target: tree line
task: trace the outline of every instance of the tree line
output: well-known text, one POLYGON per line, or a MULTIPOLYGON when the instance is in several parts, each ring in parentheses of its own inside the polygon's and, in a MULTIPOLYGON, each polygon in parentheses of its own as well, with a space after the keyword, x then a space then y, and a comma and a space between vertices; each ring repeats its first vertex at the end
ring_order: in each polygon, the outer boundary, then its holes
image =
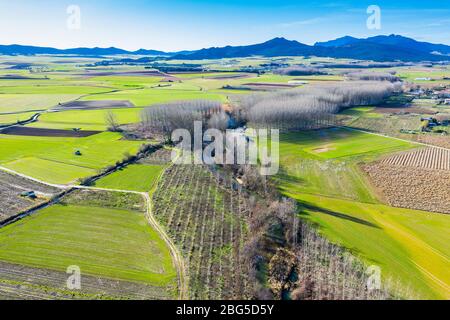
POLYGON ((274 128, 282 130, 289 130, 312 129, 334 125, 335 119, 334 115, 343 109, 355 106, 372 105, 380 104, 388 97, 401 90, 402 85, 398 82, 393 83, 386 81, 349 81, 336 84, 326 84, 262 94, 255 94, 236 97, 234 103, 234 116, 242 122, 248 122, 249 126, 274 128))
POLYGON ((141 114, 141 130, 155 134, 159 134, 163 136, 166 141, 171 141, 172 132, 177 129, 185 129, 193 134, 194 130, 194 122, 201 122, 204 128, 209 127, 226 129, 228 126, 229 116, 223 111, 221 102, 209 100, 189 100, 187 101, 180 101, 160 104, 152 106, 143 110, 141 114))
POLYGON ((311 67, 307 66, 288 66, 290 67, 280 68, 273 71, 274 74, 290 76, 298 76, 317 75, 324 75, 328 73, 318 68, 311 67))

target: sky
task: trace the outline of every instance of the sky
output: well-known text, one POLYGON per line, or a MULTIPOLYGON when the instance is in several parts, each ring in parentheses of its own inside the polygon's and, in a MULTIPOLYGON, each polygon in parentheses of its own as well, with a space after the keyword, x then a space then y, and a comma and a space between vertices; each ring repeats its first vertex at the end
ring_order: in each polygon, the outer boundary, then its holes
POLYGON ((241 45, 260 43, 276 37, 282 37, 308 44, 313 44, 317 41, 325 41, 348 35, 358 37, 367 37, 382 34, 398 34, 419 40, 450 45, 450 0, 329 0, 321 1, 285 0, 281 1, 249 0, 208 1, 204 0, 129 0, 125 1, 113 0, 0 0, 0 44, 15 44, 45 46, 60 48, 87 47, 118 47, 129 50, 136 50, 142 48, 168 51, 191 50, 214 46, 241 45), (380 30, 369 29, 366 23, 370 15, 366 12, 370 5, 377 5, 381 11, 380 30))

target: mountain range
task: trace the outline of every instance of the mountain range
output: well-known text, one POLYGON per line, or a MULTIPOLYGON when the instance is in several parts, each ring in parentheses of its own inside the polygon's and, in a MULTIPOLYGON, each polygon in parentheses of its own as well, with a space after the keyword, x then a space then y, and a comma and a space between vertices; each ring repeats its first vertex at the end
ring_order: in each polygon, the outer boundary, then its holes
POLYGON ((294 40, 288 40, 284 38, 275 38, 263 43, 244 46, 232 46, 207 48, 195 51, 166 52, 155 50, 141 49, 137 51, 129 51, 113 47, 107 48, 87 48, 59 49, 47 47, 12 45, 0 45, 0 54, 7 55, 34 55, 41 54, 64 55, 95 56, 128 55, 161 56, 171 59, 182 59, 191 60, 233 58, 256 56, 272 57, 281 56, 310 56, 380 61, 402 61, 407 62, 430 61, 450 61, 450 46, 417 41, 413 39, 398 35, 382 35, 363 39, 348 36, 325 42, 317 42, 312 46, 304 44, 294 40))

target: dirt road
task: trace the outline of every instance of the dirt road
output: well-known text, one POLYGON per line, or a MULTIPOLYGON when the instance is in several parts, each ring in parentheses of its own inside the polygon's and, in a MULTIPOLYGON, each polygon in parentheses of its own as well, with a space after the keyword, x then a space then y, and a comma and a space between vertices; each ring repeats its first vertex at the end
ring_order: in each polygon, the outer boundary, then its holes
MULTIPOLYGON (((43 184, 53 187, 61 188, 66 191, 73 189, 116 192, 125 193, 140 194, 145 200, 147 209, 146 216, 150 225, 158 232, 169 248, 178 275, 179 295, 179 300, 186 300, 188 297, 188 293, 185 269, 184 261, 178 249, 172 241, 169 236, 156 220, 152 212, 152 201, 149 193, 132 191, 127 190, 109 189, 84 186, 74 185, 60 185, 50 184, 44 181, 30 177, 0 166, 0 170, 43 184)), ((162 175, 158 178, 160 179, 162 175)))

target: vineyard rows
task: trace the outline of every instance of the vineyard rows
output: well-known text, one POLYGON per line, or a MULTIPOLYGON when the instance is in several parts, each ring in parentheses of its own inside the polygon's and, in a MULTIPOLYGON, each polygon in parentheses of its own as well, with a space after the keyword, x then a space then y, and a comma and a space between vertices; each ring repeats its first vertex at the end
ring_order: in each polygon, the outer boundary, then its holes
POLYGON ((246 220, 248 213, 244 199, 240 192, 233 190, 231 182, 225 183, 216 179, 206 166, 194 166, 174 166, 166 171, 154 196, 154 214, 172 238, 184 257, 188 276, 190 299, 243 299, 248 296, 248 282, 241 258, 241 251, 246 235, 246 220))
POLYGON ((402 153, 395 155, 386 158, 381 161, 383 164, 403 166, 404 167, 414 167, 430 169, 445 170, 450 170, 450 150, 443 149, 430 147, 431 148, 425 148, 409 152, 402 153))

